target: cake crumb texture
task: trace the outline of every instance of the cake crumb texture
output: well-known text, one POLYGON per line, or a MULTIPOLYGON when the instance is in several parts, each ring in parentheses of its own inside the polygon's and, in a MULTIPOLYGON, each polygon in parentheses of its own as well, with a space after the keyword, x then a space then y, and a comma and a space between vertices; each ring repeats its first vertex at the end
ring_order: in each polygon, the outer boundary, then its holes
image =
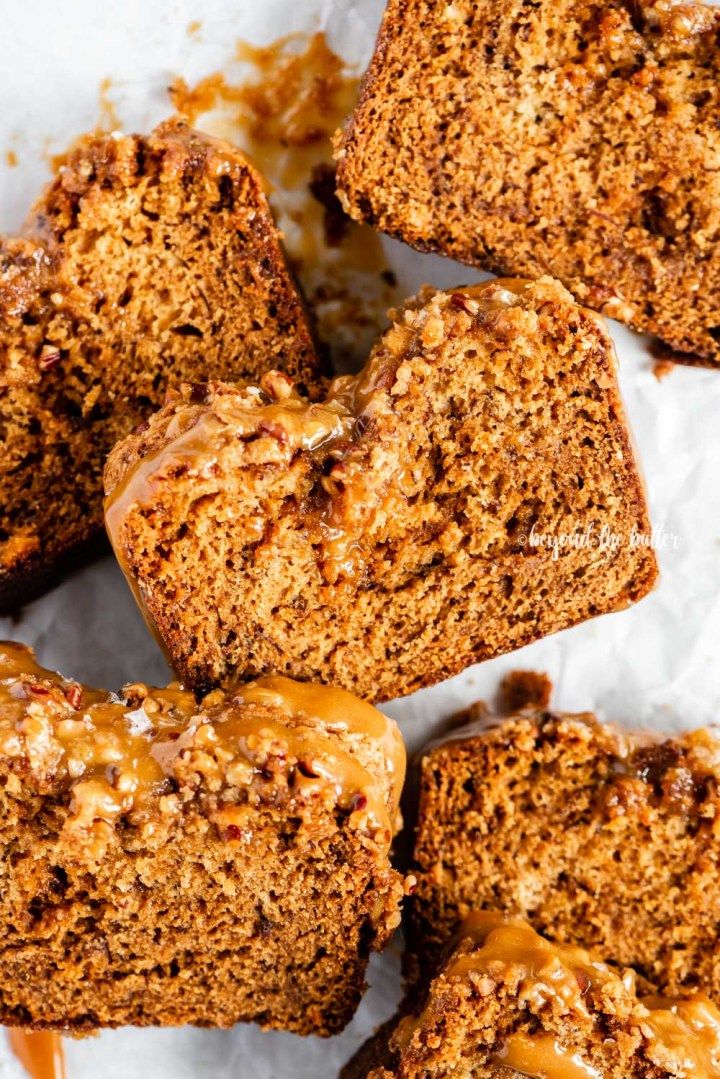
POLYGON ((305 1034, 329 1035, 345 1027, 361 998, 369 950, 382 947, 399 922, 404 883, 388 862, 391 840, 400 823, 398 807, 405 766, 405 749, 395 723, 345 691, 277 678, 258 681, 229 694, 217 691, 200 702, 176 685, 157 690, 142 684, 127 685, 120 695, 93 690, 41 668, 28 648, 7 642, 0 651, 0 1024, 32 1029, 61 1028, 83 1034, 102 1027, 193 1024, 228 1027, 242 1020, 305 1034))
POLYGON ((390 0, 358 105, 336 147, 340 198, 349 213, 423 250, 437 251, 493 272, 533 277, 548 273, 560 279, 584 303, 714 365, 720 363, 720 75, 720 10, 707 4, 655 0, 390 0))
POLYGON ((239 150, 168 121, 148 136, 88 136, 74 149, 34 208, 22 237, 0 239, 0 562, 0 609, 5 611, 42 590, 55 571, 77 560, 102 533, 102 468, 109 449, 162 403, 167 387, 187 379, 258 377, 273 366, 288 371, 312 394, 322 383, 306 314, 288 270, 258 174, 239 150))
POLYGON ((422 756, 417 830, 412 870, 418 881, 409 912, 409 952, 432 966, 465 916, 476 906, 490 906, 524 919, 555 942, 585 945, 607 961, 630 967, 660 991, 675 996, 699 988, 720 1000, 720 899, 718 895, 720 740, 711 728, 668 737, 621 732, 588 714, 568 715, 529 708, 505 719, 482 718, 422 756))
POLYGON ((308 403, 283 376, 267 376, 258 387, 220 383, 185 388, 151 418, 148 428, 116 445, 106 465, 106 524, 118 557, 182 681, 199 691, 236 677, 244 680, 271 673, 343 686, 372 701, 387 700, 445 679, 467 666, 598 614, 626 607, 650 590, 658 573, 653 551, 631 537, 649 533, 646 509, 617 387, 613 346, 600 316, 579 307, 556 281, 499 281, 437 293, 427 290, 400 309, 360 375, 336 379, 325 402, 308 403), (614 545, 596 543, 603 527, 618 538, 614 545))

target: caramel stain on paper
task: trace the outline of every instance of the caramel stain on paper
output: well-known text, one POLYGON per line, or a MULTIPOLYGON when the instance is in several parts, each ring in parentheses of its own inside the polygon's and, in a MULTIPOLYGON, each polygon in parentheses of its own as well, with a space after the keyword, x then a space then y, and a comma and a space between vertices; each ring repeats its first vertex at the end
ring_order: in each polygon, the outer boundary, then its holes
POLYGON ((187 35, 191 37, 197 37, 201 30, 202 26, 202 22, 199 20, 193 20, 188 24, 187 29, 187 35))
POLYGON ((6 151, 5 156, 6 163, 8 167, 13 168, 17 167, 18 163, 18 154, 13 150, 11 149, 6 151))
POLYGON ((270 201, 285 240, 287 254, 317 319, 319 337, 333 346, 333 357, 338 369, 347 370, 365 359, 371 343, 387 323, 385 310, 397 302, 394 277, 387 267, 380 238, 370 227, 357 225, 345 216, 335 195, 331 139, 355 103, 359 80, 330 47, 323 33, 310 36, 293 34, 261 47, 239 42, 233 60, 241 74, 236 78, 224 73, 212 73, 191 87, 180 77, 169 87, 173 107, 193 125, 242 146, 263 175, 270 201))
POLYGON ((110 96, 110 91, 112 86, 112 82, 110 78, 104 78, 99 85, 99 120, 95 130, 97 134, 107 134, 120 129, 122 125, 117 112, 116 106, 110 96))

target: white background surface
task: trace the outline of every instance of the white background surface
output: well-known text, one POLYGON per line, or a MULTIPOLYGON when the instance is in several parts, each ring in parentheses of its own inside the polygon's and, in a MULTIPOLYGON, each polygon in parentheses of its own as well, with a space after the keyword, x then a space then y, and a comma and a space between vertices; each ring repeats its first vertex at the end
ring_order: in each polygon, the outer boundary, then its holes
MULTIPOLYGON (((555 705, 565 709, 594 709, 609 721, 667 729, 715 722, 720 693, 720 372, 677 367, 661 382, 655 378, 645 340, 613 324, 626 405, 645 474, 653 525, 676 538, 658 551, 663 579, 655 593, 632 610, 598 619, 503 658, 474 668, 446 683, 386 707, 398 719, 411 749, 420 745, 449 714, 479 698, 492 699, 501 673, 519 667, 546 671, 555 682, 555 705)), ((380 0, 168 0, 65 0, 4 0, 0 24, 3 64, 0 73, 0 228, 16 229, 48 174, 47 155, 65 149, 73 137, 98 123, 100 81, 111 78, 110 93, 124 130, 146 130, 169 113, 165 86, 179 73, 190 82, 227 66, 237 38, 264 44, 292 30, 327 28, 332 45, 359 66, 369 57, 382 8, 380 0), (193 19, 203 22, 198 36, 186 30, 193 19), (18 154, 17 168, 6 164, 9 149, 18 154)), ((265 1033, 247 1026, 229 1032, 117 1030, 83 1042, 67 1042, 69 1079, 188 1079, 198 1077, 258 1079, 327 1079, 391 1010, 399 991, 397 945, 370 965, 371 988, 349 1030, 331 1041, 265 1033)), ((126 680, 166 681, 166 665, 145 629, 117 567, 108 559, 85 569, 26 610, 18 621, 0 620, 0 635, 36 645, 41 662, 92 683, 115 689, 126 680)), ((407 295, 421 283, 456 285, 477 277, 467 269, 387 243, 388 256, 407 295)), ((0 1041, 0 1077, 9 1079, 22 1074, 0 1041)))

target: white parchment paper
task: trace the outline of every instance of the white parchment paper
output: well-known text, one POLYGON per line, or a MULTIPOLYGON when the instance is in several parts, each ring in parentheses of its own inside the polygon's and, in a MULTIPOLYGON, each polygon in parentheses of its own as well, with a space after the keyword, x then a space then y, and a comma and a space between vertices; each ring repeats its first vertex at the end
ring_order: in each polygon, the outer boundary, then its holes
MULTIPOLYGON (((646 478, 662 573, 659 589, 633 609, 601 618, 470 670, 448 682, 385 707, 399 721, 411 750, 423 743, 449 714, 479 698, 492 699, 502 672, 519 667, 546 671, 555 683, 555 704, 563 709, 592 709, 613 722, 670 729, 715 722, 720 694, 720 372, 678 367, 660 382, 653 373, 653 362, 644 339, 613 323, 625 401, 646 478)), ((94 0, 24 0, 2 5, 0 92, 0 228, 16 229, 48 173, 47 155, 65 149, 72 138, 98 123, 98 90, 102 80, 112 80, 108 92, 124 130, 146 130, 169 113, 165 88, 176 74, 191 82, 228 64, 236 38, 263 44, 291 31, 325 29, 334 48, 360 67, 368 60, 383 6, 381 0, 112 0, 99 4, 94 0), (202 26, 192 35, 187 27, 197 19, 202 26), (8 151, 18 159, 11 168, 8 151)), ((399 994, 398 943, 370 964, 371 987, 347 1032, 329 1041, 240 1027, 228 1032, 190 1030, 120 1030, 82 1041, 67 1041, 69 1079, 194 1079, 198 1077, 258 1079, 329 1079, 380 1021, 391 1014, 399 994)), ((91 683, 117 689, 125 680, 165 681, 169 674, 159 651, 149 637, 117 567, 109 558, 81 570, 14 620, 0 620, 0 635, 34 644, 43 663, 91 683)), ((417 254, 387 240, 388 258, 406 295, 422 283, 453 286, 480 276, 445 260, 417 254)), ((0 1039, 0 1079, 19 1077, 22 1072, 0 1039)))

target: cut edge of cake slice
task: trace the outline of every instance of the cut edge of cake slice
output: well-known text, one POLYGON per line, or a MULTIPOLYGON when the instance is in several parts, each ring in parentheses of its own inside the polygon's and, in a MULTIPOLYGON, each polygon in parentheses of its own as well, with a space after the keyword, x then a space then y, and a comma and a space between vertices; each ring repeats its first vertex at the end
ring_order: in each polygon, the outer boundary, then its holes
POLYGON ((258 387, 218 382, 180 389, 141 431, 115 446, 105 469, 106 523, 116 554, 183 682, 197 689, 271 673, 338 684, 376 701, 394 698, 443 679, 469 666, 596 615, 628 607, 652 589, 658 573, 644 498, 617 383, 613 344, 601 317, 578 306, 556 281, 502 281, 424 294, 398 310, 360 375, 337 378, 324 402, 307 402, 284 376, 268 375, 258 387))
POLYGON ((517 711, 497 715, 481 704, 469 709, 464 722, 431 744, 418 756, 418 794, 411 869, 417 881, 408 911, 406 972, 415 983, 418 970, 435 962, 467 913, 477 906, 489 906, 526 919, 554 940, 587 946, 610 961, 631 967, 661 991, 677 996, 699 985, 717 999, 720 995, 720 948, 717 894, 713 884, 720 852, 720 740, 712 728, 667 735, 651 731, 628 731, 598 720, 592 713, 566 714, 549 707, 547 680, 530 672, 512 672, 499 697, 517 711))
POLYGON ((400 824, 399 801, 405 770, 405 747, 395 722, 343 690, 269 678, 197 701, 177 684, 159 690, 140 683, 125 686, 120 695, 91 689, 39 666, 30 649, 7 641, 0 645, 0 923, 0 1024, 32 1029, 64 1029, 83 1034, 103 1027, 194 1024, 224 1027, 251 1020, 265 1027, 327 1036, 345 1027, 363 994, 369 951, 382 948, 398 925, 405 881, 390 863, 391 841, 400 824))
POLYGON ((102 468, 109 448, 162 404, 167 387, 180 381, 241 377, 258 378, 271 367, 287 370, 311 395, 323 393, 326 372, 317 356, 308 314, 287 264, 259 173, 239 150, 171 119, 147 135, 90 135, 79 140, 33 208, 22 237, 0 239, 0 397, 4 404, 0 448, 0 610, 7 612, 45 590, 60 574, 94 553, 102 544, 102 468))

